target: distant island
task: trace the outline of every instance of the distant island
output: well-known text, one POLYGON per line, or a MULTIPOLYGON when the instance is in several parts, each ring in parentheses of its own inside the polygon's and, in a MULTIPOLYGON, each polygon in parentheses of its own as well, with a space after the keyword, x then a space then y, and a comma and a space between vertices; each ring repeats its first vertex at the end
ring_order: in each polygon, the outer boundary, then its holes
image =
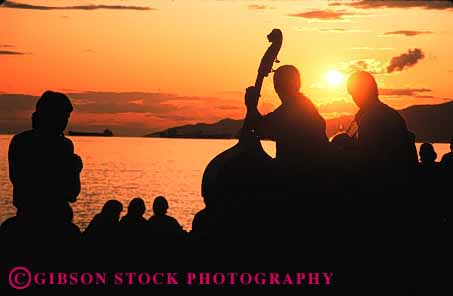
POLYGON ((102 132, 88 132, 72 131, 68 131, 68 135, 71 136, 91 136, 106 137, 110 137, 114 136, 113 132, 111 130, 107 129, 106 129, 102 132))
MULTIPOLYGON (((441 104, 429 105, 416 105, 400 110, 400 114, 404 117, 410 130, 416 134, 416 140, 419 142, 426 142, 447 143, 453 135, 453 101, 441 104)), ((174 127, 145 135, 145 137, 180 138, 229 139, 238 138, 242 124, 242 120, 228 119, 224 119, 214 123, 201 123, 174 127)), ((354 116, 344 116, 332 119, 326 121, 327 125, 326 130, 328 138, 348 127, 354 116)))
POLYGON ((192 138, 225 139, 237 138, 242 125, 242 120, 227 119, 223 119, 215 123, 210 124, 206 123, 200 123, 193 125, 186 125, 170 128, 163 131, 152 133, 145 136, 146 137, 180 138, 192 138))

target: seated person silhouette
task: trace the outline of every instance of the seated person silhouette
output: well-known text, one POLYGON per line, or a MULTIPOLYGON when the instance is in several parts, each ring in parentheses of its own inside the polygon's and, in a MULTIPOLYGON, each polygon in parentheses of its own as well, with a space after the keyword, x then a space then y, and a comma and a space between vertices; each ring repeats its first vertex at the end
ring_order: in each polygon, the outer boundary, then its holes
POLYGON ((120 214, 123 209, 123 205, 119 201, 115 200, 108 200, 104 205, 100 213, 97 213, 84 232, 84 238, 89 241, 104 242, 113 242, 118 239, 119 230, 119 222, 120 214))
POLYGON ((153 205, 153 209, 154 215, 149 218, 148 223, 148 230, 152 235, 153 239, 158 239, 159 241, 172 240, 180 240, 185 238, 186 233, 176 219, 172 217, 167 215, 167 211, 169 207, 168 202, 165 197, 159 196, 154 199, 153 205))
POLYGON ((275 72, 273 78, 274 88, 280 99, 282 104, 274 111, 266 115, 261 115, 257 108, 259 94, 253 86, 246 89, 245 102, 247 107, 246 124, 243 125, 248 129, 256 131, 257 135, 263 139, 270 139, 276 141, 276 158, 279 162, 287 164, 303 164, 308 166, 311 163, 320 159, 320 155, 324 152, 328 144, 328 140, 325 133, 326 123, 310 100, 300 92, 301 81, 299 72, 295 66, 289 65, 285 65, 278 68, 275 72))
POLYGON ((136 197, 129 202, 127 214, 121 218, 120 223, 121 232, 124 238, 126 238, 137 241, 145 238, 146 226, 146 220, 143 216, 146 210, 145 202, 142 198, 136 197))
POLYGON ((205 206, 206 207, 196 213, 192 221, 192 228, 190 232, 190 239, 195 241, 204 240, 209 240, 214 239, 218 236, 222 236, 222 229, 220 226, 220 221, 223 221, 222 208, 221 206, 219 210, 218 204, 214 202, 216 201, 210 199, 206 196, 204 198, 205 206))
POLYGON ((451 174, 453 171, 453 138, 451 138, 450 141, 450 152, 449 152, 444 155, 443 156, 441 160, 441 166, 443 169, 447 169, 451 174))
POLYGON ((419 153, 420 157, 420 161, 418 170, 419 176, 418 185, 423 186, 429 190, 436 189, 436 191, 439 184, 440 186, 441 180, 440 181, 441 174, 440 167, 439 163, 435 161, 437 158, 437 154, 435 151, 434 146, 430 143, 423 143, 420 147, 419 153))
MULTIPOLYGON (((37 221, 50 220, 61 212, 64 212, 68 202, 74 202, 80 192, 80 173, 82 169, 82 162, 80 157, 74 153, 74 146, 71 140, 65 137, 63 133, 66 127, 73 108, 69 99, 65 94, 47 91, 37 100, 36 109, 32 116, 32 129, 14 136, 10 143, 8 156, 9 164, 9 174, 13 187, 13 203, 17 210, 17 218, 37 221)), ((68 222, 70 217, 67 217, 68 222)))
POLYGON ((421 166, 429 168, 432 168, 436 166, 436 162, 435 161, 437 157, 437 153, 436 153, 432 144, 430 143, 423 143, 420 147, 419 156, 420 154, 420 162, 421 166))
POLYGON ((347 88, 354 101, 359 108, 359 110, 355 117, 355 121, 358 129, 356 132, 358 148, 365 163, 377 170, 386 170, 390 168, 393 170, 401 168, 405 169, 415 167, 417 163, 417 158, 414 135, 409 132, 405 121, 397 111, 380 101, 379 97, 377 84, 374 78, 370 73, 363 71, 359 71, 352 74, 348 80, 347 84, 347 88))
POLYGON ((66 203, 65 206, 59 207, 57 212, 53 214, 52 220, 39 223, 30 223, 27 220, 21 219, 16 216, 6 219, 2 224, 0 228, 0 234, 1 238, 12 243, 16 246, 20 246, 20 244, 31 244, 38 246, 42 244, 46 245, 50 242, 69 243, 69 244, 78 243, 81 237, 81 232, 78 226, 73 223, 73 211, 69 204, 66 203))

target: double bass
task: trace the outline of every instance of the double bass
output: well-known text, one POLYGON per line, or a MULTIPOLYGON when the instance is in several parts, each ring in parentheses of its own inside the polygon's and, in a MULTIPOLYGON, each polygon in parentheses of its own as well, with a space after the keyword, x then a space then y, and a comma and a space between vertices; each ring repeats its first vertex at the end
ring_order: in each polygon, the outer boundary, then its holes
MULTIPOLYGON (((271 168, 271 164, 273 160, 264 150, 260 142, 258 135, 252 130, 248 129, 245 119, 241 130, 239 140, 237 144, 213 158, 205 169, 202 180, 202 195, 206 204, 210 203, 214 203, 223 197, 228 196, 235 195, 239 192, 243 194, 254 190, 258 187, 263 184, 264 173, 268 172, 271 168)), ((264 79, 271 73, 274 62, 278 63, 277 56, 282 45, 282 32, 278 29, 274 29, 271 33, 267 35, 268 41, 272 43, 267 49, 261 60, 254 87, 259 95, 264 79)))

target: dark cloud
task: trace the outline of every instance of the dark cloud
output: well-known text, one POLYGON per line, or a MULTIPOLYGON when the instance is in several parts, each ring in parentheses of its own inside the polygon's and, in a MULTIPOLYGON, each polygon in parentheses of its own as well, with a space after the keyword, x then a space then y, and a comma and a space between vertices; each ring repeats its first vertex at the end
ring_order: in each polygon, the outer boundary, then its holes
POLYGON ((0 94, 0 111, 7 113, 13 113, 18 111, 29 110, 33 109, 37 101, 37 97, 35 96, 23 94, 0 94))
POLYGON ((395 71, 403 71, 403 70, 413 66, 420 60, 424 58, 424 54, 421 49, 415 49, 411 50, 409 48, 408 52, 391 58, 390 62, 386 65, 380 61, 375 59, 368 59, 354 60, 344 63, 340 66, 341 70, 347 73, 351 73, 357 71, 366 71, 372 74, 380 74, 391 73, 395 71))
POLYGON ((425 93, 433 91, 431 89, 423 88, 407 88, 405 89, 379 89, 379 94, 385 96, 410 96, 420 98, 431 98, 434 96, 421 95, 418 93, 425 93))
POLYGON ((412 0, 401 1, 393 0, 362 0, 360 1, 353 1, 347 2, 344 4, 357 8, 365 9, 376 8, 412 8, 435 9, 439 10, 446 9, 453 9, 453 4, 451 1, 443 0, 439 1, 433 0, 434 1, 412 0))
POLYGON ((430 31, 419 31, 405 30, 401 30, 399 31, 393 31, 384 33, 384 35, 396 35, 411 36, 415 36, 423 34, 431 34, 434 32, 430 31))
POLYGON ((294 14, 290 14, 290 16, 305 18, 309 19, 328 20, 342 20, 344 16, 353 15, 353 13, 344 11, 344 10, 340 11, 322 10, 315 10, 311 11, 294 14))
POLYGON ((0 50, 0 55, 23 55, 26 53, 16 51, 4 50, 0 50))
MULTIPOLYGON (((96 127, 109 128, 115 126, 114 131, 120 131, 125 135, 138 135, 145 130, 149 132, 154 129, 160 129, 167 128, 172 126, 203 121, 212 122, 226 117, 239 118, 244 112, 242 101, 212 97, 181 96, 163 93, 127 92, 66 92, 74 106, 74 113, 71 117, 71 128, 90 129, 96 127)), ((29 125, 30 117, 38 98, 37 96, 21 94, 0 94, 0 132, 16 132, 29 125)))
POLYGON ((144 6, 122 5, 99 5, 89 4, 85 5, 63 6, 54 6, 36 5, 32 4, 22 3, 11 1, 5 1, 3 5, 5 7, 18 9, 39 10, 98 10, 102 9, 119 10, 137 10, 141 11, 156 10, 150 7, 144 6))
POLYGON ((392 58, 387 68, 387 73, 391 73, 395 71, 401 71, 405 69, 406 68, 414 66, 418 61, 424 58, 424 54, 421 49, 416 48, 412 50, 410 49, 409 48, 408 52, 392 58))

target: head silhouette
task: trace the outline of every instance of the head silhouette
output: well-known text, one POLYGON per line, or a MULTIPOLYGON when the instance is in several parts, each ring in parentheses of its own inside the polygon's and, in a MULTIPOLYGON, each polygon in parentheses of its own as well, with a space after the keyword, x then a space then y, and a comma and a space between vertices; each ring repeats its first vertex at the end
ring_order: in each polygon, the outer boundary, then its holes
POLYGON ((347 134, 343 132, 335 135, 334 135, 330 141, 335 147, 337 147, 342 150, 347 151, 352 150, 355 146, 354 140, 347 134))
POLYGON ((50 134, 61 134, 66 129, 70 114, 73 110, 73 107, 69 99, 65 94, 46 90, 36 103, 36 110, 32 116, 32 122, 33 128, 42 132, 50 134))
POLYGON ((110 200, 106 202, 103 207, 101 213, 104 217, 107 217, 118 222, 120 214, 123 209, 123 205, 119 201, 115 200, 110 200))
POLYGON ((146 210, 146 207, 143 199, 138 197, 132 199, 128 206, 128 211, 127 215, 138 218, 139 217, 143 216, 146 210))
POLYGON ((435 161, 437 157, 437 155, 432 144, 430 143, 423 143, 420 148, 419 154, 420 156, 420 161, 424 164, 433 164, 435 161))
POLYGON ((162 196, 159 196, 155 198, 153 204, 153 211, 155 215, 165 215, 169 207, 166 198, 162 196))
POLYGON ((347 83, 347 88, 349 93, 352 97, 354 101, 359 108, 365 108, 370 105, 378 101, 378 91, 377 84, 374 78, 370 73, 363 71, 357 71, 350 76, 347 83))
POLYGON ((293 99, 295 99, 295 95, 299 92, 301 85, 300 73, 295 66, 291 65, 284 65, 275 70, 273 78, 274 84, 274 88, 277 93, 282 101, 282 103, 289 103, 293 99))

